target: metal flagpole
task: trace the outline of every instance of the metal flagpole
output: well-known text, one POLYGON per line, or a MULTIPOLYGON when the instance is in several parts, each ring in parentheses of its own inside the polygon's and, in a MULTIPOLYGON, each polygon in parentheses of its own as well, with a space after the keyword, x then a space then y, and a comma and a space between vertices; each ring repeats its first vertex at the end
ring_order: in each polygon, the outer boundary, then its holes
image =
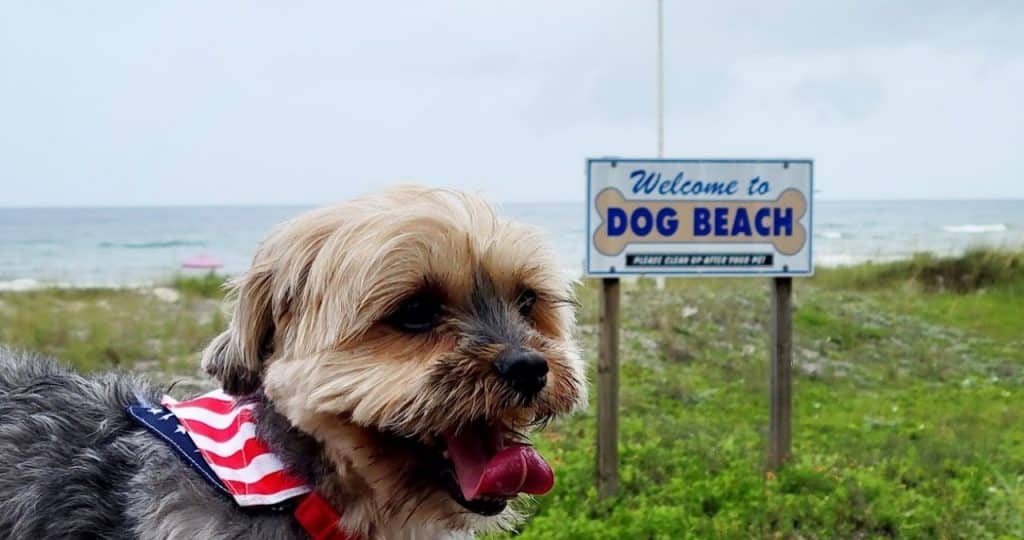
POLYGON ((657 110, 657 157, 660 158, 664 157, 664 87, 663 62, 663 0, 657 0, 657 110))
MULTIPOLYGON (((664 158, 664 90, 663 57, 663 0, 657 0, 657 41, 656 74, 656 92, 657 158, 664 158)), ((659 275, 655 280, 655 285, 658 290, 664 290, 665 286, 665 278, 659 275)))

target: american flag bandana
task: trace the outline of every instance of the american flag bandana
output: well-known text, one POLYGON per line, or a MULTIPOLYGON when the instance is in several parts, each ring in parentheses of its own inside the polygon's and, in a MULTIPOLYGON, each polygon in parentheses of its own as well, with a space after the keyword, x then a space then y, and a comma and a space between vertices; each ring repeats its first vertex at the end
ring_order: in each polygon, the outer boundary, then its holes
POLYGON ((235 399, 219 389, 185 401, 177 401, 165 395, 161 404, 173 413, 212 471, 237 503, 242 507, 274 505, 310 492, 311 487, 287 472, 284 465, 255 434, 255 424, 252 417, 253 403, 237 404, 235 399))
POLYGON ((219 490, 229 495, 241 507, 265 506, 270 507, 311 492, 312 488, 286 471, 284 465, 255 434, 255 425, 252 416, 255 403, 238 404, 234 398, 219 389, 188 400, 177 401, 169 396, 164 396, 161 407, 142 405, 127 407, 129 415, 175 449, 177 453, 219 490))
POLYGON ((256 435, 252 413, 255 403, 240 404, 232 397, 218 390, 184 401, 177 401, 165 395, 160 406, 140 404, 127 407, 127 413, 137 422, 168 444, 212 485, 243 507, 261 507, 274 511, 284 511, 288 505, 279 504, 296 498, 293 515, 312 540, 358 540, 338 527, 340 516, 331 505, 309 486, 286 471, 284 465, 256 435))

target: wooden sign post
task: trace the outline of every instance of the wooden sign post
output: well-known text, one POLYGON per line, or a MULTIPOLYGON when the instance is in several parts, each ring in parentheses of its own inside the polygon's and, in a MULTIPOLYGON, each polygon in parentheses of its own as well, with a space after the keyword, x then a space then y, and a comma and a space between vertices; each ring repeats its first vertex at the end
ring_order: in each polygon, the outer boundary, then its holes
POLYGON ((605 278, 601 280, 600 309, 600 339, 597 369, 598 375, 597 478, 599 498, 613 497, 618 489, 617 454, 618 428, 618 413, 619 331, 620 280, 616 278, 605 278))
POLYGON ((788 277, 777 277, 772 279, 772 305, 770 371, 770 420, 767 462, 769 470, 777 470, 789 458, 791 441, 791 378, 792 356, 792 332, 791 307, 792 279, 788 277))

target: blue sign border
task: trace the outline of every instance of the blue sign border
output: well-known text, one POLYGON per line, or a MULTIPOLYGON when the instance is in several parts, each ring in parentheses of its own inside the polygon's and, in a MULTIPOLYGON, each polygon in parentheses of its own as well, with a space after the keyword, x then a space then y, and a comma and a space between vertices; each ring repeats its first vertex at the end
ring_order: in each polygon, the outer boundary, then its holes
POLYGON ((804 158, 784 159, 681 159, 659 158, 586 158, 586 167, 586 259, 584 276, 629 276, 662 275, 685 277, 711 276, 720 277, 777 276, 810 276, 814 274, 813 256, 814 168, 813 159, 804 158), (591 171, 593 163, 671 163, 688 164, 705 163, 728 164, 806 164, 810 167, 809 219, 807 256, 809 271, 754 270, 686 270, 594 272, 590 271, 592 242, 591 213, 592 196, 591 189, 591 171))

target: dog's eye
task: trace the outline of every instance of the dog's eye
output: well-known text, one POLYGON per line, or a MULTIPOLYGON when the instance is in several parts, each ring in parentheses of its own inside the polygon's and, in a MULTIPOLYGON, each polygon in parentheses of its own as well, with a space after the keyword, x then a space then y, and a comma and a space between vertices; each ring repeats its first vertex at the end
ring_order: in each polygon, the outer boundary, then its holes
POLYGON ((431 330, 440 324, 443 313, 443 306, 440 299, 428 293, 419 293, 404 300, 392 314, 387 318, 387 322, 392 326, 400 330, 412 333, 421 333, 431 330))
POLYGON ((519 312, 525 317, 529 317, 531 314, 537 300, 537 296, 536 292, 530 289, 526 289, 520 293, 516 301, 519 312))

